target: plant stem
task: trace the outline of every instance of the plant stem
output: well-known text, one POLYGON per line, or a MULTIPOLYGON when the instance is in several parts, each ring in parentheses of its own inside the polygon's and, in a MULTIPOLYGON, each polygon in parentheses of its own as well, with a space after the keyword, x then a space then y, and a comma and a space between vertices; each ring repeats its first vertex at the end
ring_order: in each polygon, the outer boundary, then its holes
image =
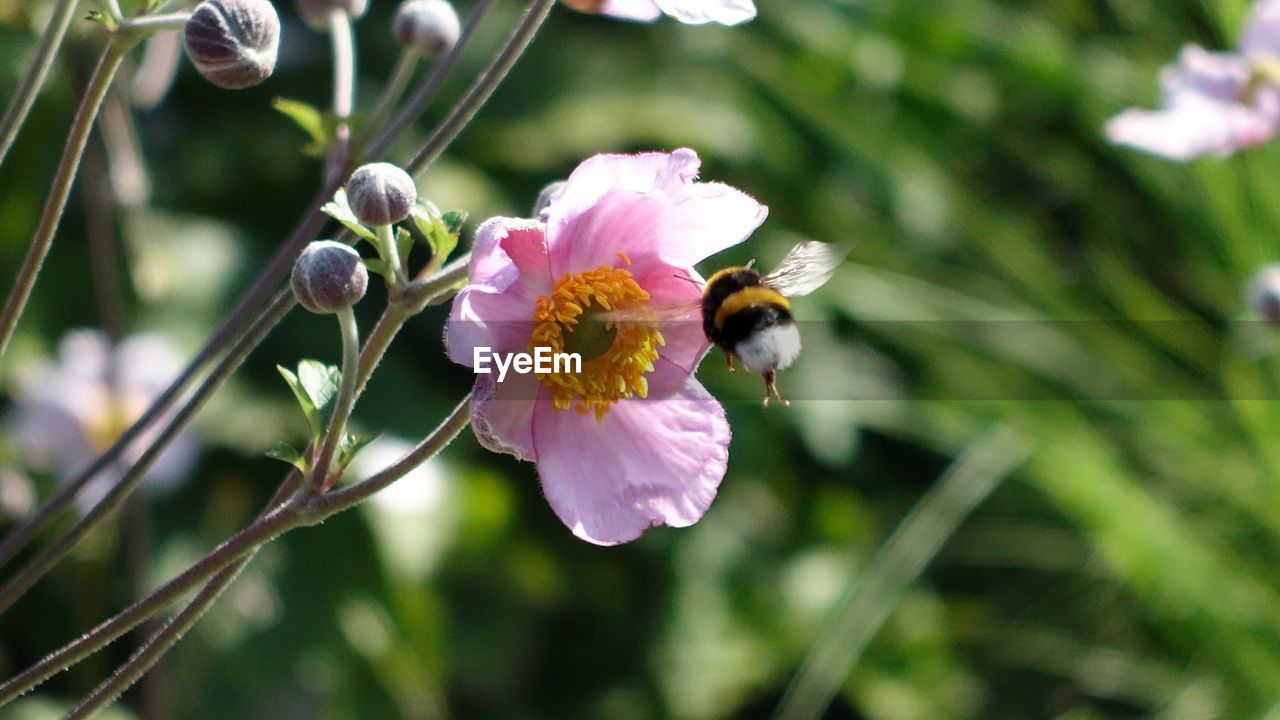
POLYGON ((123 12, 118 0, 100 0, 104 7, 107 13, 117 25, 124 20, 123 12))
POLYGON ((455 408, 427 437, 400 460, 389 467, 352 486, 325 494, 309 497, 303 510, 315 523, 356 505, 389 485, 432 457, 451 442, 470 423, 472 394, 468 393, 455 408))
POLYGON ((353 111, 355 98, 355 53, 351 17, 344 8, 335 7, 330 11, 328 29, 332 43, 333 65, 333 86, 332 111, 337 120, 334 141, 326 159, 325 177, 328 182, 341 182, 346 176, 350 157, 351 137, 349 121, 353 111))
POLYGON ((125 34, 139 34, 146 36, 161 32, 183 30, 187 22, 192 16, 192 12, 179 12, 175 13, 144 15, 122 21, 117 32, 125 34))
POLYGON ((401 54, 374 109, 368 114, 362 124, 361 137, 366 138, 378 128, 385 124, 393 111, 395 104, 403 94, 420 60, 418 55, 406 49, 401 54))
POLYGON ((216 573, 187 605, 152 635, 147 640, 133 655, 106 680, 100 684, 65 716, 64 720, 72 720, 88 717, 110 704, 157 663, 164 654, 201 618, 255 556, 258 548, 254 547, 242 558, 216 573))
MULTIPOLYGON (((406 103, 368 145, 365 152, 365 159, 370 160, 380 157, 403 132, 422 112, 433 99, 455 66, 468 40, 472 37, 474 29, 495 0, 476 0, 463 21, 459 40, 451 51, 432 65, 430 71, 421 81, 406 103)), ((375 131, 372 126, 367 126, 366 136, 375 131)))
POLYGON ((96 116, 112 80, 128 47, 113 38, 104 50, 89 82, 72 124, 67 142, 37 228, 12 289, 0 314, 0 358, 2 358, 50 248, 96 116))
POLYGON ((408 164, 411 174, 420 174, 451 143, 485 103, 503 80, 530 43, 557 0, 532 0, 523 17, 498 53, 467 92, 417 152, 408 164))
POLYGON ((151 465, 175 435, 183 429, 212 393, 212 389, 221 385, 239 366, 247 355, 286 312, 292 307, 292 303, 276 302, 273 308, 275 312, 260 319, 206 379, 196 394, 199 399, 187 403, 175 415, 138 460, 117 483, 89 512, 30 561, 0 588, 0 614, 5 611, 42 576, 46 573, 103 517, 117 507, 141 480, 151 465))
POLYGON ((295 503, 283 504, 287 499, 297 501, 292 494, 301 480, 299 472, 293 471, 289 475, 254 523, 225 541, 186 571, 74 641, 56 651, 0 686, 0 706, 5 705, 50 677, 92 655, 149 618, 194 587, 207 580, 243 555, 254 551, 269 539, 300 523, 295 503))
POLYGON ((404 289, 401 301, 415 314, 432 303, 443 293, 449 292, 455 285, 467 279, 470 267, 471 253, 468 252, 447 264, 433 275, 410 283, 404 289))
POLYGON ((341 381, 325 436, 311 474, 311 492, 316 493, 325 492, 336 478, 330 479, 329 474, 336 451, 346 434, 346 424, 357 398, 356 392, 359 363, 359 350, 358 327, 352 308, 347 307, 335 314, 340 324, 342 348, 342 372, 341 381))
POLYGON ((469 393, 443 422, 400 461, 354 486, 324 495, 293 496, 289 501, 278 505, 288 494, 283 486, 257 521, 234 535, 178 576, 76 640, 51 654, 35 665, 0 685, 0 708, 56 674, 90 656, 153 615, 169 603, 202 582, 207 582, 224 569, 285 532, 305 524, 313 524, 355 505, 387 486, 439 452, 457 436, 471 419, 469 393))
POLYGON ((404 270, 401 263, 393 228, 391 225, 376 226, 375 230, 378 240, 378 250, 392 277, 387 281, 393 298, 400 294, 407 283, 404 270))
POLYGON ((79 0, 60 0, 39 40, 29 69, 0 122, 0 165, 2 163, 28 116, 50 70, 76 10, 79 0))

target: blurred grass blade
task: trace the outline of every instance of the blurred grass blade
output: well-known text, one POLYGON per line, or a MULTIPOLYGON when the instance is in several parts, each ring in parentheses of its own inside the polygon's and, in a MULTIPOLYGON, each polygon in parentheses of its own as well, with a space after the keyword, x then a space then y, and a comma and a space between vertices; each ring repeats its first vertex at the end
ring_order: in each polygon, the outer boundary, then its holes
POLYGON ((864 573, 845 592, 796 673, 774 715, 778 720, 819 719, 842 685, 865 648, 898 603, 904 592, 918 577, 962 521, 988 495, 1010 471, 1025 460, 1030 450, 1026 441, 1008 427, 998 426, 970 446, 911 510, 875 556, 864 573))

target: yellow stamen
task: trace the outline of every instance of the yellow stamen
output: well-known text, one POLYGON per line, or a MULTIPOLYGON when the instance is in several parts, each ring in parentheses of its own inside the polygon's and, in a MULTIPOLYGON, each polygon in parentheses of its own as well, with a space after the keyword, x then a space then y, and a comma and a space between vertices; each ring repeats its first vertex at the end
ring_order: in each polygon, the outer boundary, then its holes
MULTIPOLYGON (((581 373, 562 372, 538 374, 539 381, 551 391, 554 408, 565 410, 572 408, 581 413, 593 412, 597 420, 602 420, 614 403, 623 398, 648 396, 648 383, 643 374, 652 371, 659 356, 657 348, 666 342, 656 328, 642 323, 616 323, 606 320, 605 327, 616 334, 610 346, 596 357, 583 357, 581 373)), ((637 284, 628 270, 606 266, 583 272, 567 274, 556 282, 551 292, 537 300, 534 317, 535 325, 528 348, 546 347, 553 353, 565 352, 567 337, 591 311, 629 310, 641 306, 650 299, 649 294, 637 284)), ((617 253, 626 263, 631 263, 622 253, 617 253)))

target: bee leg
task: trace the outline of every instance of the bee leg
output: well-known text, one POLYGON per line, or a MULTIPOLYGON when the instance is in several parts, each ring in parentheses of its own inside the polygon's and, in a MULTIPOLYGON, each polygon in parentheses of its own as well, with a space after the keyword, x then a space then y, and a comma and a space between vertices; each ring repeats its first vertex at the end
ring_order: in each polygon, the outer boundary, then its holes
POLYGON ((724 353, 727 364, 728 372, 734 372, 735 370, 733 362, 733 354, 727 351, 724 353))
POLYGON ((780 395, 775 382, 775 372, 770 370, 763 372, 763 377, 765 382, 766 392, 762 405, 768 409, 771 397, 775 398, 785 406, 789 407, 790 401, 780 395))

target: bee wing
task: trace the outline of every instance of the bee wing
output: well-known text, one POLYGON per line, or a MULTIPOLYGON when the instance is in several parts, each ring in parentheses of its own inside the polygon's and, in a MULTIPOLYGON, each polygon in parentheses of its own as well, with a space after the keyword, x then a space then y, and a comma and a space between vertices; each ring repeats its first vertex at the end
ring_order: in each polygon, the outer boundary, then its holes
POLYGON ((793 247, 781 262, 778 267, 762 278, 762 282, 785 296, 800 296, 808 294, 819 288, 829 280, 837 266, 841 263, 851 250, 851 243, 827 243, 815 241, 806 241, 793 247))

